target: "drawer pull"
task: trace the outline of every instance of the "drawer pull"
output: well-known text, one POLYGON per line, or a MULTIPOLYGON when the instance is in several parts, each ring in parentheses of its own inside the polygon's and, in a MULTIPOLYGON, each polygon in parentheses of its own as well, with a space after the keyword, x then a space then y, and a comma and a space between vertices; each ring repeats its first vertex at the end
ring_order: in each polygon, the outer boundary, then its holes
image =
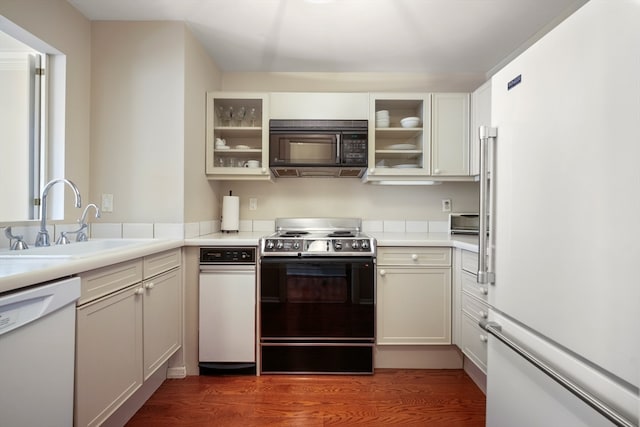
POLYGON ((488 317, 488 313, 482 310, 481 309, 478 313, 480 317, 486 319, 488 317))
POLYGON ((418 260, 418 255, 416 254, 412 254, 411 258, 415 261, 418 260))
POLYGON ((382 271, 381 269, 379 273, 380 275, 381 276, 385 276, 386 274, 386 270, 382 269, 382 271))
POLYGON ((485 287, 480 287, 479 292, 483 295, 487 295, 488 293, 488 289, 485 287))
POLYGON ((479 336, 480 340, 481 341, 485 343, 489 340, 488 339, 486 335, 481 335, 479 336))

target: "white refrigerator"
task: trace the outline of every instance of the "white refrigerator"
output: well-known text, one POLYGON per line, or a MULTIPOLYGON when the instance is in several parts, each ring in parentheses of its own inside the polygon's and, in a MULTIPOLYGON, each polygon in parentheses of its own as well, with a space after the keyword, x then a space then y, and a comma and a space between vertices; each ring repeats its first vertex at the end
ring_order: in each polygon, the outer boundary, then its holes
POLYGON ((491 231, 481 239, 479 279, 488 289, 490 312, 488 322, 482 322, 488 333, 487 427, 638 426, 640 366, 640 0, 591 0, 492 77, 491 129, 483 129, 481 179, 481 218, 486 218, 491 231))

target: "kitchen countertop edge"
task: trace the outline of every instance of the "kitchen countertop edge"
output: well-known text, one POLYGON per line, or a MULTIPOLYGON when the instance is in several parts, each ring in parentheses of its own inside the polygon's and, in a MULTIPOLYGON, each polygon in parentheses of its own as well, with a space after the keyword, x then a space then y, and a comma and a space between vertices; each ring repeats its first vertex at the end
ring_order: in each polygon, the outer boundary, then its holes
MULTIPOLYGON (((366 232, 376 239, 378 247, 393 246, 445 246, 458 248, 475 252, 478 252, 478 237, 467 235, 454 235, 447 233, 426 233, 400 232, 392 233, 366 232)), ((185 246, 257 246, 260 238, 272 234, 269 232, 239 232, 235 233, 214 233, 184 240, 185 246)))
MULTIPOLYGON (((202 247, 207 246, 257 246, 260 238, 270 234, 270 232, 239 232, 237 233, 214 233, 193 238, 183 239, 149 239, 149 243, 133 245, 129 248, 124 248, 96 253, 96 255, 78 258, 72 258, 67 261, 23 273, 0 277, 0 295, 5 293, 75 275, 88 271, 184 246, 202 247)), ((447 233, 389 233, 367 232, 376 239, 378 247, 407 246, 445 246, 477 252, 478 248, 477 236, 451 235, 447 233)))
POLYGON ((149 242, 140 243, 127 247, 97 252, 95 255, 69 259, 64 262, 58 262, 43 268, 38 268, 31 271, 0 277, 0 296, 6 292, 16 291, 31 286, 53 281, 96 269, 169 250, 182 247, 183 239, 149 239, 149 242))

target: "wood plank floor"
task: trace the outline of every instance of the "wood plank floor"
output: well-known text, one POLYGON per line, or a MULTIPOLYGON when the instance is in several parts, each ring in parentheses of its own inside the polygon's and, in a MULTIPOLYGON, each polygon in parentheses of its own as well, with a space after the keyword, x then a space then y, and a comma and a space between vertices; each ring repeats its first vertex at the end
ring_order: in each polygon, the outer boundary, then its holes
POLYGON ((372 376, 344 376, 324 375, 310 376, 288 375, 242 376, 192 376, 178 380, 167 380, 128 423, 128 427, 149 426, 309 426, 349 425, 384 426, 392 425, 468 427, 485 426, 485 396, 462 370, 400 370, 380 369, 372 376))

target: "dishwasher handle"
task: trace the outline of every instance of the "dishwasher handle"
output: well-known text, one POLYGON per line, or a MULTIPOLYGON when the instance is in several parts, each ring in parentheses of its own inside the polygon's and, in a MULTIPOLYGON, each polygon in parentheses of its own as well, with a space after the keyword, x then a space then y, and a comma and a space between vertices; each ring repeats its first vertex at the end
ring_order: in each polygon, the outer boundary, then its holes
POLYGON ((256 264, 247 264, 235 263, 233 264, 200 264, 200 273, 210 273, 233 272, 256 272, 256 264))

